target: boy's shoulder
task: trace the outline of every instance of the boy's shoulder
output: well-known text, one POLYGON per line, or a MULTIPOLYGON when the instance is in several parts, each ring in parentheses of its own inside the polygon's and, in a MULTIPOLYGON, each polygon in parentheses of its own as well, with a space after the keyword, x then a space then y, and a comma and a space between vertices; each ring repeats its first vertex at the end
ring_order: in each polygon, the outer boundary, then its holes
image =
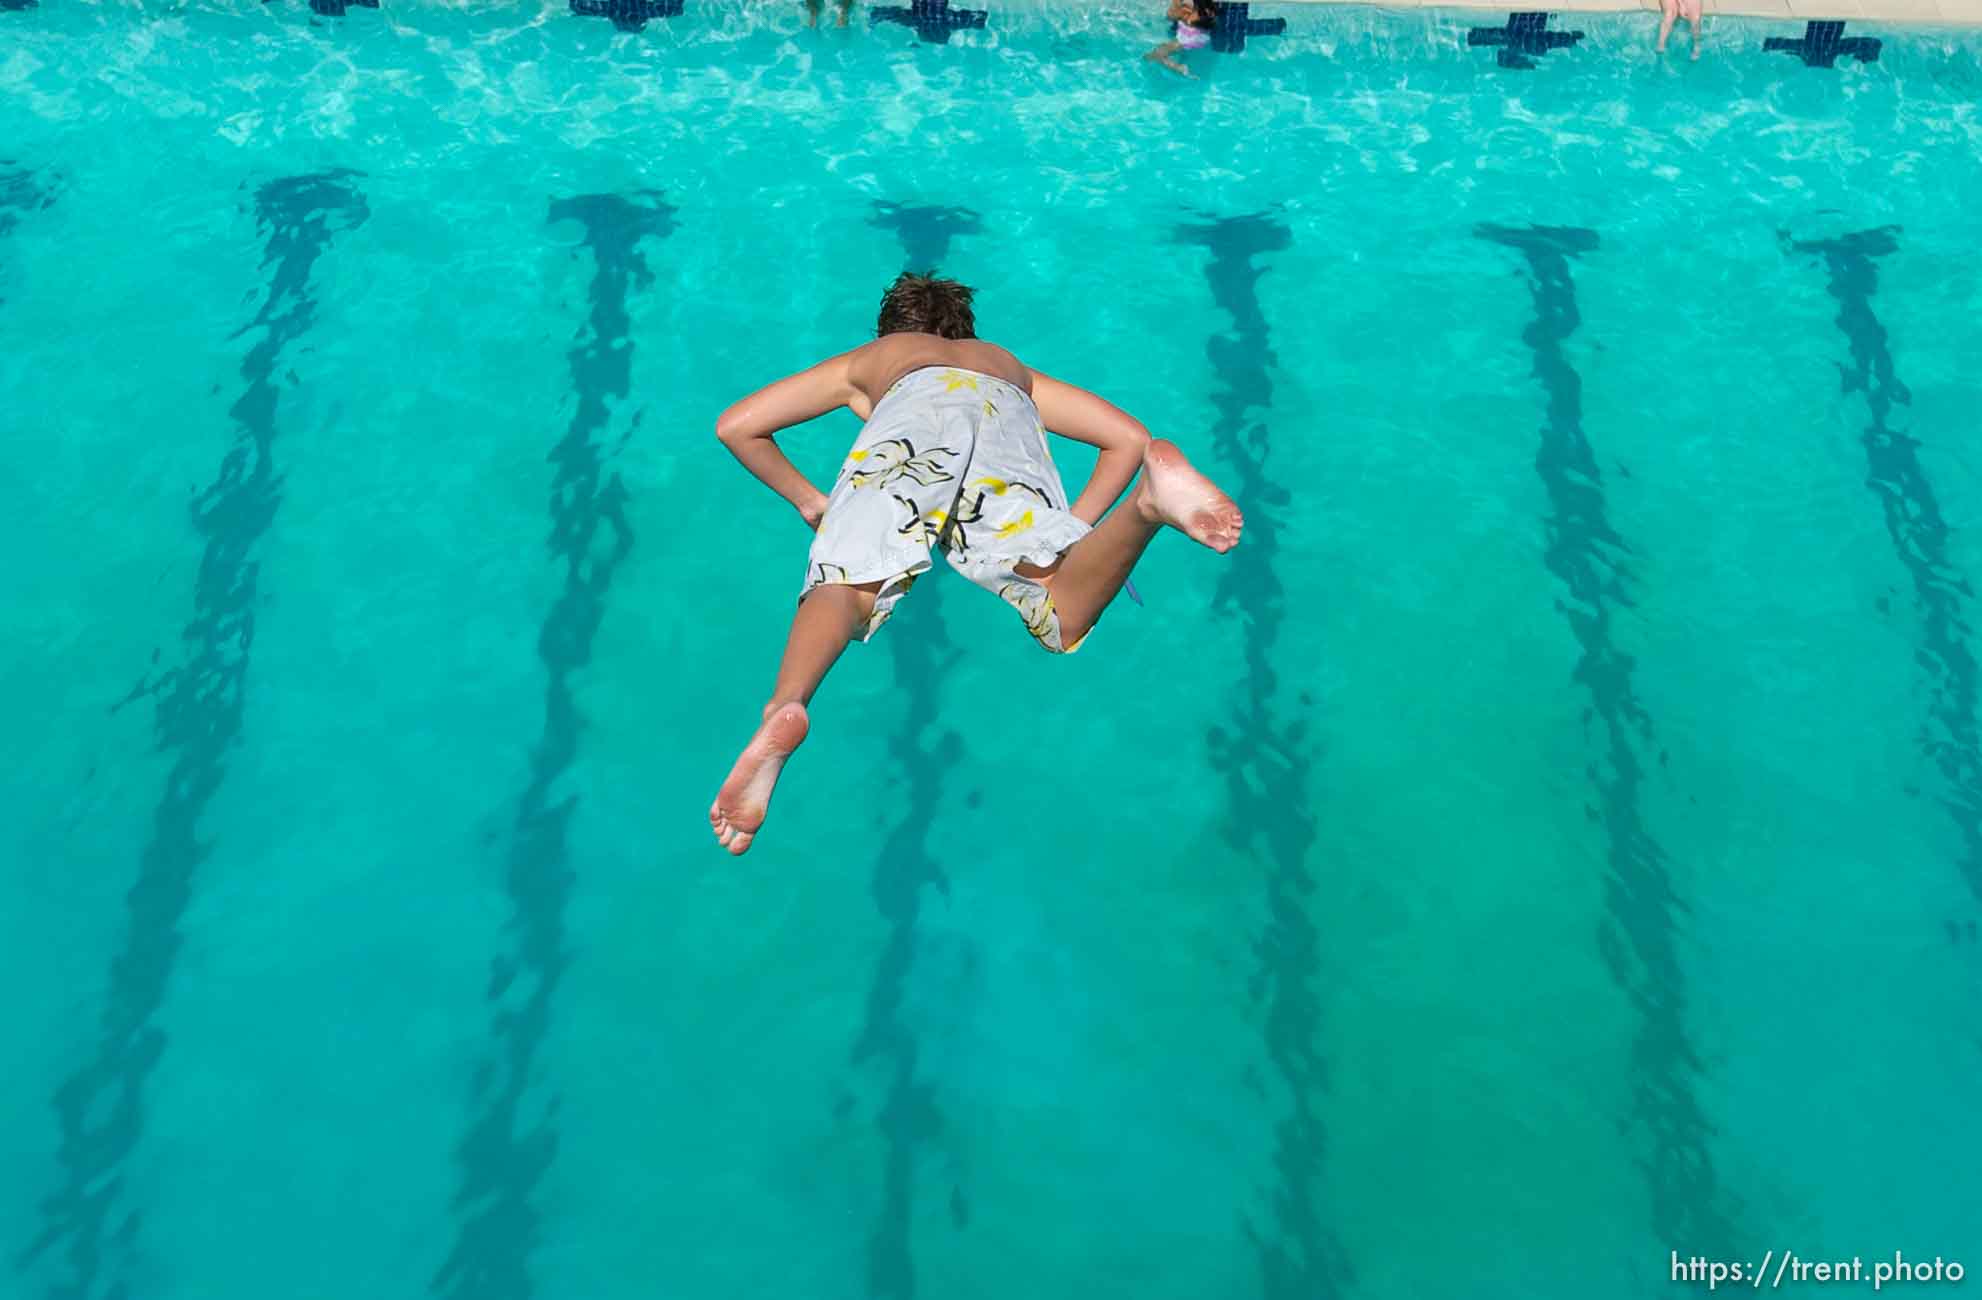
POLYGON ((877 399, 881 391, 907 371, 925 366, 952 366, 997 375, 1028 386, 1032 373, 1011 351, 982 339, 949 339, 935 334, 899 332, 871 340, 842 355, 851 384, 877 399))

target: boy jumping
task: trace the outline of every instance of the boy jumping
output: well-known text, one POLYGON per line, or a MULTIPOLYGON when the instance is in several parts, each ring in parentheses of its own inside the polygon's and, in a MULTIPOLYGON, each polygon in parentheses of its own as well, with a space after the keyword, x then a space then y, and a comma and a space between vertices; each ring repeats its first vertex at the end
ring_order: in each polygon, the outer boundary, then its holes
POLYGON ((1165 525, 1222 554, 1239 543, 1243 520, 1238 507, 1166 440, 1153 440, 1139 422, 1098 396, 1023 366, 1011 353, 975 338, 971 288, 953 281, 905 272, 884 294, 875 340, 769 385, 731 406, 717 421, 717 436, 750 472, 794 506, 816 532, 797 612, 764 719, 723 784, 708 815, 716 838, 734 855, 747 851, 761 827, 782 766, 808 734, 807 702, 851 639, 870 639, 940 548, 954 569, 1014 606, 1039 644, 1056 654, 1075 651, 1123 585, 1150 539, 1165 525), (777 447, 776 433, 844 406, 866 420, 829 496, 819 492, 777 447), (1046 429, 1100 449, 1094 473, 1070 505, 1044 439, 1046 429), (1106 513, 1133 481, 1136 489, 1127 506, 1106 513))

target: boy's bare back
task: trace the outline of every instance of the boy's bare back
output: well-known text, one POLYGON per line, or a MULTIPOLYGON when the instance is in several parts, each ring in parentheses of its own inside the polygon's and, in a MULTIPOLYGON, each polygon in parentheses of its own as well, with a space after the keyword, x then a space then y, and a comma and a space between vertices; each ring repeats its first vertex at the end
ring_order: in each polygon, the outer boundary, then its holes
POLYGON ((1000 379, 1032 394, 1032 373, 1009 351, 978 339, 951 340, 932 334, 902 332, 886 335, 856 349, 849 359, 848 377, 862 401, 848 402, 856 415, 865 420, 886 391, 905 374, 924 367, 941 366, 972 371, 1000 379))

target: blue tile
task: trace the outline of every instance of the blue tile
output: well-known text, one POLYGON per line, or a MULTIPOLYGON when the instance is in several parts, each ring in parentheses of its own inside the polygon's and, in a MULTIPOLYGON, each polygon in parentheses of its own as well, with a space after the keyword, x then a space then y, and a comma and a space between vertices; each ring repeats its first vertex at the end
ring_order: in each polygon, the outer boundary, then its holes
POLYGON ((1806 24, 1805 36, 1796 39, 1776 37, 1767 38, 1764 43, 1764 51, 1779 51, 1791 53, 1813 68, 1834 68, 1839 55, 1848 55, 1863 63, 1877 62, 1882 42, 1876 38, 1843 36, 1845 21, 1811 21, 1806 24))
POLYGON ((1505 27, 1475 27, 1468 32, 1468 46, 1498 47, 1497 65, 1505 69, 1526 70, 1535 67, 1533 59, 1556 49, 1572 46, 1583 38, 1583 31, 1549 31, 1547 26, 1550 15, 1546 12, 1512 12, 1505 27))
POLYGON ((986 25, 987 11, 951 9, 947 0, 913 0, 908 6, 878 6, 870 9, 870 27, 883 22, 894 23, 914 28, 922 40, 928 43, 946 44, 952 30, 982 28, 986 25))

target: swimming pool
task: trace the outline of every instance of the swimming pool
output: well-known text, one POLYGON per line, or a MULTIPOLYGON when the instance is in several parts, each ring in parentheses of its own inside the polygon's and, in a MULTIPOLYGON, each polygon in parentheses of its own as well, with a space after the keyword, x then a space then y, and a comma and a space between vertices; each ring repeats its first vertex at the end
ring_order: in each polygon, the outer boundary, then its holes
MULTIPOLYGON (((1506 16, 1271 8, 1289 27, 1178 81, 1136 59, 1162 32, 1145 9, 1011 10, 937 44, 900 25, 804 32, 799 9, 695 4, 634 34, 561 9, 47 4, 0 15, 0 516, 12 615, 0 687, 13 728, 0 937, 11 1063, 0 1075, 0 1293, 84 1297, 319 1297, 1628 1296, 1669 1294, 1669 1257, 1972 1255, 1982 1184, 1971 1084, 1982 1056, 1982 794, 1975 703, 1978 348, 1976 34, 1879 28, 1881 59, 1820 70, 1762 46, 1792 25, 1717 21, 1700 64, 1652 56, 1649 18, 1575 17, 1584 40, 1510 71, 1466 34, 1506 16), (981 332, 1176 436, 1247 508, 1247 541, 1229 560, 1162 538, 1082 656, 1048 661, 997 602, 939 574, 835 672, 760 844, 735 862, 711 846, 703 813, 768 688, 807 536, 709 435, 735 396, 865 336, 882 286, 903 265, 937 266, 978 286, 981 332)), ((803 467, 828 476, 855 427, 846 416, 786 439, 803 467)))

